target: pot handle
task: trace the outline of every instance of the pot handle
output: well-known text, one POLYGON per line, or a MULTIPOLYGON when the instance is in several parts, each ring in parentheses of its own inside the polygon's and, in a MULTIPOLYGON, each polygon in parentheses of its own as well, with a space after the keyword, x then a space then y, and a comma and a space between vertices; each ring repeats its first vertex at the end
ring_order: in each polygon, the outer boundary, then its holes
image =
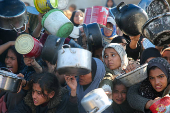
POLYGON ((5 67, 1 67, 0 70, 9 71, 7 72, 12 72, 12 71, 5 67))
POLYGON ((89 113, 96 113, 99 109, 100 108, 96 107, 95 108, 88 112, 89 113))
POLYGON ((65 44, 62 46, 63 52, 62 53, 66 52, 65 51, 63 47, 65 46, 69 47, 71 53, 76 53, 76 52, 71 50, 71 46, 69 44, 65 44))
POLYGON ((122 2, 117 5, 117 9, 120 13, 120 9, 119 8, 123 5, 127 5, 123 2, 122 2))
POLYGON ((12 28, 18 33, 22 33, 25 32, 26 28, 26 23, 24 23, 25 29, 23 31, 19 32, 14 26, 14 25, 11 24, 12 28))

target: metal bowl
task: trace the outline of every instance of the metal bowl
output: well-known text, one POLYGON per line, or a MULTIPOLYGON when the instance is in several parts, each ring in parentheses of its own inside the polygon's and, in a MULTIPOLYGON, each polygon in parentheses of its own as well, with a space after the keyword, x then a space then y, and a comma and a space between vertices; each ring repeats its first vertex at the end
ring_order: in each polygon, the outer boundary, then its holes
POLYGON ((129 87, 133 85, 142 81, 147 78, 147 66, 148 64, 147 63, 130 72, 125 74, 122 74, 116 77, 116 79, 118 79, 127 87, 129 87))
POLYGON ((87 113, 100 113, 104 111, 106 109, 112 104, 112 100, 108 98, 108 97, 102 88, 97 88, 99 89, 95 89, 91 91, 87 94, 85 95, 81 101, 81 105, 83 106, 87 113))

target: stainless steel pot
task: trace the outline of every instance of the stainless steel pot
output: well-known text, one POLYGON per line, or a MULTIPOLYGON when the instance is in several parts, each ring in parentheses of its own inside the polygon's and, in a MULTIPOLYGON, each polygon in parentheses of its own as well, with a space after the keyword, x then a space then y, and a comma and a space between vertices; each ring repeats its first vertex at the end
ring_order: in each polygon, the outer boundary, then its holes
POLYGON ((22 83, 22 78, 18 77, 17 76, 17 75, 10 72, 4 71, 5 70, 0 70, 0 89, 2 89, 6 91, 9 91, 14 93, 18 92, 18 91, 20 87, 21 81, 22 83))
POLYGON ((124 2, 120 2, 122 3, 118 4, 116 8, 110 9, 110 13, 115 16, 115 19, 116 23, 121 30, 127 35, 130 36, 134 36, 138 35, 142 33, 142 27, 148 19, 147 13, 144 10, 138 6, 134 4, 127 4, 127 6, 124 2))
POLYGON ((150 40, 154 45, 161 46, 163 45, 170 44, 170 14, 169 12, 167 13, 161 14, 155 17, 149 19, 143 26, 142 30, 143 36, 144 36, 150 40))
POLYGON ((62 46, 64 43, 65 39, 64 38, 60 38, 56 36, 52 35, 49 35, 47 38, 42 50, 41 55, 42 59, 49 61, 51 64, 56 64, 58 55, 58 51, 62 48, 62 46))
POLYGON ((85 95, 81 101, 81 105, 83 106, 87 113, 101 113, 106 109, 112 104, 112 100, 108 98, 108 97, 102 88, 97 88, 99 89, 95 89, 89 92, 89 93, 85 95))
POLYGON ((139 6, 143 9, 145 10, 148 15, 149 19, 150 18, 157 16, 157 15, 165 13, 170 11, 169 5, 167 1, 165 0, 141 0, 138 5, 139 6))
POLYGON ((129 87, 142 81, 147 78, 147 66, 148 64, 147 63, 130 72, 125 74, 122 74, 116 77, 116 79, 118 79, 127 87, 129 87))
POLYGON ((70 48, 66 48, 62 48, 62 49, 58 51, 57 68, 59 74, 71 75, 76 76, 81 75, 85 75, 91 72, 91 65, 92 55, 90 51, 84 49, 76 48, 71 48, 70 47, 71 46, 66 44, 65 45, 63 45, 69 47, 70 48))
POLYGON ((4 29, 5 30, 15 30, 15 31, 20 33, 25 31, 26 30, 27 16, 26 8, 24 3, 18 0, 3 0, 5 1, 0 1, 0 28, 4 29), (19 29, 23 27, 24 26, 25 26, 25 30, 20 32, 16 29, 19 29))

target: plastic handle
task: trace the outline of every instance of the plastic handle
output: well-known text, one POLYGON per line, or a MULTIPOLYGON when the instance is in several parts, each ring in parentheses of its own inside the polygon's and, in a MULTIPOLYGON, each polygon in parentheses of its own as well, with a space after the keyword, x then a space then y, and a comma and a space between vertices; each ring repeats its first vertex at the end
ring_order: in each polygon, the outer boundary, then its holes
POLYGON ((99 109, 100 108, 96 107, 89 112, 87 113, 96 113, 99 109))
POLYGON ((19 32, 14 26, 14 25, 11 24, 12 28, 18 33, 22 33, 25 32, 26 28, 26 23, 24 23, 25 29, 23 31, 19 32))
POLYGON ((119 8, 123 5, 127 5, 123 2, 119 3, 117 6, 117 10, 120 12, 119 8))

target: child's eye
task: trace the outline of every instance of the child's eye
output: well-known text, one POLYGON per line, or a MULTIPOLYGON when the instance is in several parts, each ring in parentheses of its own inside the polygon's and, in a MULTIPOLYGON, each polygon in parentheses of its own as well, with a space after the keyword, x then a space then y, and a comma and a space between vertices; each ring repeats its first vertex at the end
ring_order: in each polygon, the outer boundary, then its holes
POLYGON ((152 78, 154 77, 149 77, 150 80, 154 79, 152 78))
POLYGON ((116 55, 112 54, 113 57, 116 55))
POLYGON ((108 56, 106 55, 103 57, 108 58, 108 56))

